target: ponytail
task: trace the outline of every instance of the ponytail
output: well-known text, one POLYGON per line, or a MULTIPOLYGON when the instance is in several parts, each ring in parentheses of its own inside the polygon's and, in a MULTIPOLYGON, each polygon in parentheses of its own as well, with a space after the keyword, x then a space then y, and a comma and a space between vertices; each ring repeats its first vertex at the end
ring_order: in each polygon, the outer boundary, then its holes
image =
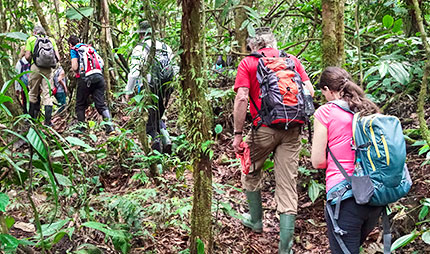
POLYGON ((379 111, 379 108, 370 100, 366 97, 364 92, 362 88, 357 85, 352 79, 349 73, 345 70, 341 68, 337 67, 327 67, 321 75, 320 81, 319 85, 321 89, 326 85, 330 91, 338 91, 341 99, 347 102, 351 110, 355 112, 360 112, 361 115, 368 115, 380 112, 379 111))
POLYGON ((346 101, 352 111, 356 112, 360 112, 361 115, 368 115, 376 113, 379 113, 379 108, 370 100, 366 97, 364 91, 357 84, 352 81, 348 79, 345 83, 342 90, 340 94, 342 99, 346 101))

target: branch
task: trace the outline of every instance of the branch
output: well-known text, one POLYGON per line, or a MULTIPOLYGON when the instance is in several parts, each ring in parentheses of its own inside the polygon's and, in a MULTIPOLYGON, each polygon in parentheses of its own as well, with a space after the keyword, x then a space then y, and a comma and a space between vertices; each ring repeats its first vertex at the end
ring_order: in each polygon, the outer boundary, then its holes
POLYGON ((65 0, 70 6, 71 7, 81 15, 89 21, 95 25, 101 28, 109 28, 114 30, 118 32, 119 33, 123 34, 124 33, 120 30, 116 28, 109 25, 106 26, 99 23, 93 20, 86 16, 77 8, 69 1, 71 0, 65 0))
POLYGON ((313 41, 318 41, 322 39, 320 38, 308 38, 293 44, 280 49, 281 50, 286 50, 294 47, 303 43, 313 41))
MULTIPOLYGON (((276 6, 269 11, 266 16, 262 18, 262 19, 266 21, 270 21, 275 15, 272 16, 272 14, 284 4, 287 0, 284 0, 282 1, 276 6)), ((289 10, 294 6, 295 6, 293 2, 291 5, 290 3, 290 7, 289 10)))

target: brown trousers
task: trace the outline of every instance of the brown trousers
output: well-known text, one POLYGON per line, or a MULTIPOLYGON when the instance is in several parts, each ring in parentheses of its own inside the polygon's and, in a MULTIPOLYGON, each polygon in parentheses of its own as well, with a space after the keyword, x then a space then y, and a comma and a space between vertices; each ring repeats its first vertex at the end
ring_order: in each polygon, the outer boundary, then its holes
POLYGON ((276 184, 275 191, 275 200, 277 204, 277 211, 280 213, 297 214, 297 208, 298 198, 296 186, 297 182, 299 154, 301 146, 299 136, 300 132, 300 128, 296 127, 286 130, 282 130, 265 127, 261 127, 256 131, 254 131, 254 136, 252 141, 252 130, 248 135, 246 141, 250 147, 251 153, 251 167, 248 175, 242 174, 242 184, 244 189, 248 191, 256 191, 261 189, 263 177, 262 168, 270 153, 274 152, 274 171, 276 184))
POLYGON ((53 101, 50 95, 50 88, 47 80, 51 79, 52 68, 40 68, 33 64, 31 66, 31 71, 29 78, 29 101, 32 103, 36 103, 40 94, 41 96, 41 101, 43 105, 53 106, 53 101))

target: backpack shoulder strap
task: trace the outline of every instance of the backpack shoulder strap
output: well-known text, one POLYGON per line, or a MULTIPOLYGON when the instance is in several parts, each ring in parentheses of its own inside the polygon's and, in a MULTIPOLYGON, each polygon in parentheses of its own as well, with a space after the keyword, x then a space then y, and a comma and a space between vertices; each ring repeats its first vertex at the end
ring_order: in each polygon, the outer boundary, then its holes
POLYGON ((279 57, 288 57, 289 59, 289 56, 285 51, 281 50, 279 52, 279 57))
POLYGON ((261 58, 265 56, 264 55, 257 52, 253 52, 247 56, 252 56, 257 58, 261 58))

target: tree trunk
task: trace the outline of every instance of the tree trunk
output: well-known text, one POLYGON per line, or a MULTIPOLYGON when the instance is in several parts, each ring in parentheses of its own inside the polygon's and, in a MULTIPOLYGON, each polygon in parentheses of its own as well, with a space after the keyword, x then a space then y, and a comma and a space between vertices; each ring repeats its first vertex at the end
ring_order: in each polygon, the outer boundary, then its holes
POLYGON ((210 132, 211 127, 208 103, 205 98, 205 92, 207 88, 206 81, 202 78, 202 62, 200 36, 201 23, 200 10, 200 0, 182 0, 182 11, 183 11, 181 31, 181 43, 183 51, 181 55, 181 71, 182 77, 179 98, 183 98, 181 101, 181 114, 184 120, 188 140, 192 145, 190 156, 193 163, 194 192, 193 197, 193 206, 191 216, 191 228, 190 251, 193 254, 197 254, 197 245, 204 244, 205 253, 212 253, 213 248, 211 203, 212 199, 212 181, 211 162, 209 156, 209 149, 203 149, 211 139, 210 132))
MULTIPOLYGON (((0 87, 2 87, 5 83, 6 82, 11 79, 11 78, 8 71, 6 70, 9 68, 13 68, 8 58, 5 58, 0 61, 2 68, 0 68, 0 87)), ((6 15, 2 0, 0 0, 0 33, 5 33, 7 32, 6 15)), ((12 116, 17 116, 21 114, 22 110, 19 103, 15 103, 5 102, 4 104, 8 109, 11 112, 12 116)), ((15 101, 13 102, 17 102, 17 97, 16 99, 14 88, 14 84, 11 84, 5 93, 5 95, 6 95, 10 97, 15 101)), ((3 40, 1 36, 0 39, 0 44, 2 44, 3 40)))
POLYGON ((53 37, 53 35, 43 13, 43 10, 41 6, 40 5, 38 0, 32 0, 32 3, 35 11, 38 17, 41 24, 44 28, 46 32, 49 37, 53 37))
MULTIPOLYGON (((145 1, 144 6, 145 15, 152 29, 151 38, 151 45, 148 56, 145 63, 142 67, 141 73, 141 77, 146 77, 146 75, 151 69, 154 63, 156 48, 155 29, 156 31, 156 15, 152 11, 152 7, 150 1, 145 1)), ((141 144, 146 155, 147 155, 151 152, 151 148, 147 139, 146 126, 149 117, 147 110, 142 110, 140 117, 144 120, 139 120, 141 124, 140 128, 139 133, 141 144)), ((144 101, 145 101, 144 105, 153 105, 151 93, 148 82, 143 81, 142 94, 146 95, 145 96, 144 101)), ((158 181, 156 177, 158 175, 156 163, 152 162, 149 166, 150 173, 153 180, 158 184, 158 181)))
POLYGON ((110 73, 109 68, 110 70, 109 57, 109 47, 108 38, 109 30, 108 25, 109 27, 109 10, 107 0, 101 0, 100 5, 101 6, 100 19, 102 26, 102 32, 100 40, 100 43, 104 60, 104 75, 106 83, 106 100, 108 105, 110 104, 111 98, 111 82, 110 73))
MULTIPOLYGON (((239 52, 243 53, 247 53, 246 46, 246 40, 248 36, 248 32, 246 28, 240 30, 242 24, 248 17, 245 9, 243 8, 236 8, 234 12, 235 12, 234 23, 235 21, 235 39, 238 43, 239 47, 239 52)), ((244 0, 240 0, 240 5, 244 5, 248 6, 252 8, 253 2, 254 1, 244 0)))
POLYGON ((344 6, 345 0, 322 0, 322 61, 324 67, 333 66, 341 66, 344 62, 344 6))
POLYGON ((420 129, 423 137, 430 146, 430 133, 425 117, 425 108, 424 108, 427 95, 428 80, 430 73, 430 46, 428 42, 427 37, 426 31, 423 24, 423 20, 421 11, 418 0, 412 0, 415 10, 415 15, 418 25, 419 30, 421 34, 421 38, 423 43, 426 54, 426 62, 420 92, 418 97, 417 112, 419 117, 420 129))
MULTIPOLYGON (((404 32, 406 37, 416 36, 416 33, 419 32, 419 27, 415 13, 415 9, 414 5, 413 0, 405 0, 405 3, 408 8, 408 15, 407 15, 403 18, 404 22, 404 32)), ((422 0, 419 0, 418 3, 421 10, 421 6, 422 0)))

